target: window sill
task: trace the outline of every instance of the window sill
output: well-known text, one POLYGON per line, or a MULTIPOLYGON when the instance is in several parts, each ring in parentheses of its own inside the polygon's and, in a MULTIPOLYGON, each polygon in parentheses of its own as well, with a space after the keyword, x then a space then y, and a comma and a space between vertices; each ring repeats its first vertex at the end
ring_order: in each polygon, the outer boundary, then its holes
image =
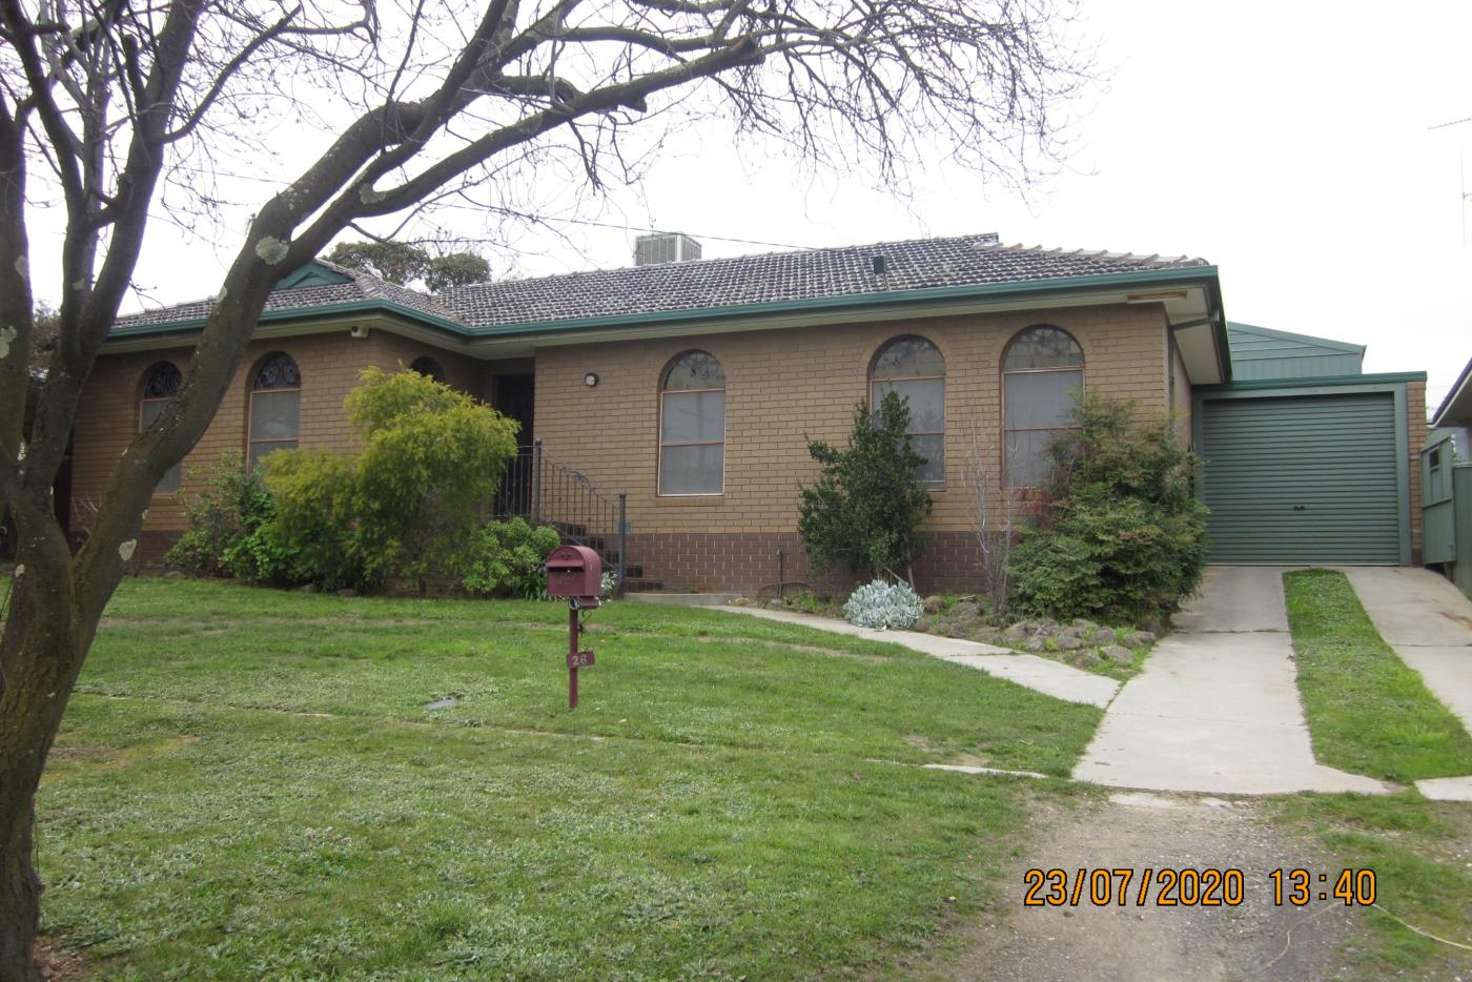
POLYGON ((724 492, 709 493, 678 495, 656 494, 656 504, 665 504, 682 507, 716 506, 722 504, 724 500, 724 492))

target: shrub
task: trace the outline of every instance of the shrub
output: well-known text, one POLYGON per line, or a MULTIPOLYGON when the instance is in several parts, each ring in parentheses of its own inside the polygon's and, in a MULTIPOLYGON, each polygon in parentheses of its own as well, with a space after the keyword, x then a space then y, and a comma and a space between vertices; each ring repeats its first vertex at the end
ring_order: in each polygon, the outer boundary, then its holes
POLYGON ((271 453, 263 459, 260 467, 275 504, 275 515, 267 530, 272 539, 289 544, 291 556, 290 580, 315 583, 325 589, 366 588, 373 581, 362 559, 357 538, 359 504, 355 462, 351 455, 320 451, 300 450, 271 453))
POLYGON ((1193 480, 1198 458, 1179 444, 1169 419, 1138 420, 1132 403, 1112 401, 1091 393, 1082 399, 1073 413, 1076 428, 1063 434, 1050 449, 1054 463, 1038 528, 1027 530, 1010 558, 1015 601, 1023 612, 1032 616, 1077 617, 1131 623, 1164 621, 1199 584, 1206 558, 1205 508, 1194 496, 1193 480))
POLYGON ((873 413, 865 401, 856 406, 848 449, 838 449, 822 441, 809 441, 809 452, 823 467, 816 484, 800 490, 799 529, 814 567, 819 570, 842 566, 864 578, 876 575, 908 579, 913 557, 917 549, 920 524, 931 509, 931 497, 917 475, 925 459, 914 450, 907 432, 910 420, 906 399, 891 391, 873 413))
POLYGON ((917 593, 906 584, 877 579, 858 588, 850 595, 843 608, 845 619, 857 626, 876 629, 909 629, 917 623, 923 612, 923 604, 917 593))
POLYGON ((349 393, 346 403, 350 420, 363 433, 365 445, 356 462, 357 510, 357 548, 368 575, 416 578, 453 568, 478 524, 477 509, 494 496, 507 462, 515 454, 517 424, 467 395, 415 372, 387 373, 371 368, 362 374, 362 384, 349 393))
POLYGON ((363 438, 363 451, 352 455, 298 450, 273 452, 263 463, 265 485, 276 499, 276 516, 269 528, 295 551, 294 576, 330 588, 347 586, 368 590, 390 577, 417 580, 422 592, 428 575, 457 571, 467 559, 466 550, 475 542, 480 506, 494 495, 506 463, 514 453, 517 424, 465 394, 415 372, 387 373, 370 367, 346 399, 349 418, 363 438))
POLYGON ((480 595, 516 596, 526 599, 538 599, 545 594, 546 580, 544 565, 546 556, 561 543, 557 530, 548 526, 533 527, 521 518, 513 518, 508 521, 487 523, 478 530, 465 560, 461 580, 463 586, 470 593, 480 595))
POLYGON ((188 527, 166 556, 166 562, 205 575, 234 577, 255 581, 275 581, 289 578, 294 559, 291 549, 269 531, 275 514, 275 505, 258 472, 247 470, 241 454, 225 454, 207 476, 205 489, 184 504, 188 527))

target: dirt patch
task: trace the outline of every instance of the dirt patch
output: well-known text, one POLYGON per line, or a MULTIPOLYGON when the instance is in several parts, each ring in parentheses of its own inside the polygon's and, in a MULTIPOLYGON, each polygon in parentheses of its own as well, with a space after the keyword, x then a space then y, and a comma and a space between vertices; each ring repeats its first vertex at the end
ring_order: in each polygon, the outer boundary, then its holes
POLYGON ((44 937, 37 937, 34 948, 34 959, 40 971, 41 978, 53 982, 66 982, 70 980, 88 978, 91 974, 83 958, 79 955, 65 951, 52 939, 44 937))
POLYGON ((1045 829, 1007 868, 997 900, 975 920, 961 927, 961 952, 909 967, 917 978, 1015 981, 1020 982, 1090 978, 1118 980, 1217 979, 1286 980, 1332 978, 1345 972, 1342 947, 1362 925, 1363 913, 1334 902, 1312 902, 1308 907, 1276 906, 1267 871, 1278 868, 1331 869, 1326 859, 1312 847, 1273 828, 1256 803, 1179 795, 1120 794, 1068 813, 1053 812, 1038 823, 1045 829), (1244 900, 1240 906, 1158 906, 1153 888, 1144 907, 1135 905, 1144 869, 1235 868, 1243 870, 1244 900), (1077 869, 1134 869, 1128 904, 1094 907, 1085 894, 1079 906, 1024 907, 1028 868, 1067 870, 1070 890, 1077 869))

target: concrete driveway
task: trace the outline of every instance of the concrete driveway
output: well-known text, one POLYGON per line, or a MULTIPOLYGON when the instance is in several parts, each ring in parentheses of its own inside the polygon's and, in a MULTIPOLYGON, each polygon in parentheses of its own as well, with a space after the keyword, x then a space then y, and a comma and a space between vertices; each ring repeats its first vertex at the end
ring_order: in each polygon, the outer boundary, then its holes
POLYGON ((1232 794, 1264 794, 1306 791, 1379 793, 1387 790, 1379 781, 1316 764, 1298 694, 1280 568, 1209 567, 1200 593, 1176 619, 1177 631, 1156 647, 1141 675, 1124 685, 1072 775, 1077 779, 1117 787, 1232 794))
MULTIPOLYGON (((1402 660, 1421 675, 1428 689, 1472 731, 1472 601, 1443 577, 1425 569, 1402 567, 1356 567, 1343 570, 1379 633, 1402 660)), ((1472 776, 1421 780, 1415 783, 1424 796, 1445 800, 1472 801, 1472 776)))

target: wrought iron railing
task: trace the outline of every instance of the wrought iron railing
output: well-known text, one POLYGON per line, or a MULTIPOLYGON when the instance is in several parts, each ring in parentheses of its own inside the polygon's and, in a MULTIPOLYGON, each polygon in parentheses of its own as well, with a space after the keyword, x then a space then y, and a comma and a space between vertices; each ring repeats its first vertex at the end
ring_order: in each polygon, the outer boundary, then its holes
POLYGON ((520 516, 535 524, 550 525, 558 529, 564 540, 587 546, 599 554, 605 569, 615 572, 621 594, 627 566, 627 494, 604 492, 581 472, 549 459, 544 453, 541 441, 537 440, 530 446, 521 447, 508 465, 494 505, 498 517, 520 516))

